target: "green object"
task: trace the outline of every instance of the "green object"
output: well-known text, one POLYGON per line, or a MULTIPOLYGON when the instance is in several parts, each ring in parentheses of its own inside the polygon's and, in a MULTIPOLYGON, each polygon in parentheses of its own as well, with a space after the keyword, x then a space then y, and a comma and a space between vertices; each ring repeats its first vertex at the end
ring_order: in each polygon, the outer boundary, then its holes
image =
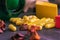
POLYGON ((16 9, 19 3, 19 0, 8 0, 6 1, 8 9, 12 9, 10 10, 15 9, 16 9))
POLYGON ((25 4, 25 0, 0 0, 0 19, 7 20, 8 20, 12 17, 17 17, 22 11, 25 4))

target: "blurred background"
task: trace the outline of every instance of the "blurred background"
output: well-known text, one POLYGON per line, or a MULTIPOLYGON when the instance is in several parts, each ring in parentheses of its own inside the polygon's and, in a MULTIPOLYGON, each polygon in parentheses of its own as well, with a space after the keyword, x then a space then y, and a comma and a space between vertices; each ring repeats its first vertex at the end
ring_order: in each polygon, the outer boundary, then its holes
POLYGON ((49 0, 49 2, 58 4, 59 9, 60 7, 60 0, 49 0))

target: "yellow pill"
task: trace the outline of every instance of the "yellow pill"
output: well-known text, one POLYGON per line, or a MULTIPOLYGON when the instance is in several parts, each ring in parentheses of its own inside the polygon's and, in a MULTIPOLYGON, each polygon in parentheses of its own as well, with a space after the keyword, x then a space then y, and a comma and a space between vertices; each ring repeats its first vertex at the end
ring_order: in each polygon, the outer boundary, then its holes
POLYGON ((37 21, 37 20, 33 18, 29 20, 29 22, 33 22, 37 21))
POLYGON ((46 22, 46 18, 45 17, 40 19, 40 23, 45 23, 46 22))
POLYGON ((8 28, 12 31, 16 31, 17 30, 15 26, 13 24, 9 24, 8 28))
POLYGON ((39 25, 41 26, 45 26, 45 23, 40 23, 39 25))
POLYGON ((21 18, 10 18, 10 21, 14 23, 16 23, 17 20, 21 20, 21 18))
POLYGON ((43 28, 43 26, 39 25, 36 26, 40 29, 38 30, 42 30, 43 28))
POLYGON ((50 23, 54 23, 54 19, 52 19, 48 22, 50 23))
POLYGON ((18 25, 18 26, 24 23, 22 22, 24 21, 16 21, 16 25, 18 25))
POLYGON ((12 22, 14 19, 15 18, 10 18, 10 22, 12 22))
POLYGON ((54 21, 54 19, 48 18, 46 19, 46 23, 53 23, 54 21))
POLYGON ((20 18, 16 18, 18 22, 19 21, 23 19, 20 18))
POLYGON ((44 27, 40 26, 40 30, 44 29, 42 28, 44 27))
POLYGON ((47 17, 46 22, 48 22, 52 19, 50 18, 48 18, 47 17))
POLYGON ((24 16, 23 18, 26 22, 27 20, 28 22, 29 18, 28 16, 24 16))
POLYGON ((37 19, 38 18, 34 15, 31 15, 27 17, 31 18, 29 19, 33 18, 37 19))
POLYGON ((55 23, 48 23, 50 24, 46 24, 45 27, 46 28, 54 28, 55 27, 55 23))
POLYGON ((11 18, 10 21, 14 23, 17 21, 17 18, 11 18))

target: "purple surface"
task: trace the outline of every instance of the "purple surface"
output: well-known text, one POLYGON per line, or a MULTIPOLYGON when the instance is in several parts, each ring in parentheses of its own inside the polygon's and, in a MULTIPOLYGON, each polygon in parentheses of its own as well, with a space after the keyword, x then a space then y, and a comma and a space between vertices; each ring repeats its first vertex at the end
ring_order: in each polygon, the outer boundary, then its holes
MULTIPOLYGON (((54 29, 56 28, 52 29, 43 29, 42 31, 38 31, 39 35, 41 36, 41 40, 60 40, 60 29, 54 29)), ((0 40, 10 40, 10 37, 14 35, 14 34, 18 32, 18 33, 22 33, 25 34, 27 32, 25 31, 18 31, 16 32, 6 31, 2 34, 0 34, 0 40)))
POLYGON ((59 10, 59 16, 60 14, 60 8, 59 10))
MULTIPOLYGON (((55 28, 51 29, 43 29, 42 31, 38 31, 39 35, 41 36, 41 40, 60 40, 60 29, 56 29, 55 28)), ((12 32, 8 30, 8 26, 9 22, 7 22, 6 25, 6 31, 2 34, 0 34, 0 40, 10 40, 11 36, 12 36, 16 33, 19 32, 17 33, 21 33, 25 34, 27 32, 25 31, 20 31, 12 32)), ((29 12, 29 14, 27 13, 25 14, 22 13, 18 16, 22 17, 24 15, 30 15, 33 13, 31 12, 29 12)), ((60 14, 60 9, 59 12, 60 14)), ((34 12, 34 14, 35 14, 35 13, 34 12)))
MULTIPOLYGON (((42 31, 38 31, 39 35, 41 36, 41 40, 60 40, 60 29, 54 29, 56 28, 52 29, 43 29, 42 31)), ((21 33, 25 34, 26 32, 27 31, 22 31, 12 32, 8 30, 8 24, 10 23, 6 23, 7 27, 6 25, 6 31, 2 34, 0 34, 0 40, 10 40, 10 37, 14 35, 14 34, 18 32, 21 33)), ((26 14, 23 14, 23 13, 18 16, 22 17, 24 15, 26 15, 26 14)), ((30 14, 26 13, 28 14, 27 15, 33 14, 30 12, 30 14)), ((60 13, 60 8, 59 10, 59 15, 60 13)))

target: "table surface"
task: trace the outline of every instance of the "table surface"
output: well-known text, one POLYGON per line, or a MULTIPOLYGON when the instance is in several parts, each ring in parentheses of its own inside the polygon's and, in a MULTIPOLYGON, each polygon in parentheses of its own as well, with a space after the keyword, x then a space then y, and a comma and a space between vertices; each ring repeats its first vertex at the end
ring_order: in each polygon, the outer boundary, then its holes
MULTIPOLYGON (((41 36, 41 40, 60 40, 60 29, 52 28, 54 29, 45 29, 45 27, 42 31, 38 31, 39 35, 41 36)), ((6 31, 2 34, 0 34, 0 40, 10 40, 11 36, 12 36, 16 33, 20 33, 25 34, 27 32, 25 31, 20 31, 12 32, 8 30, 8 24, 11 24, 8 22, 6 22, 6 31)), ((22 13, 18 16, 21 17, 23 17, 25 15, 33 15, 31 14, 35 15, 36 14, 31 12, 33 11, 28 12, 30 13, 22 13)), ((54 0, 49 0, 52 2, 54 2, 54 0)), ((60 8, 59 10, 59 15, 60 13, 60 8)))
MULTIPOLYGON (((45 27, 42 31, 38 31, 39 35, 41 36, 41 40, 60 40, 60 29, 52 28, 54 29, 45 29, 45 27)), ((2 34, 0 34, 0 40, 10 40, 10 37, 14 35, 16 33, 21 33, 25 34, 27 32, 25 31, 20 31, 12 32, 8 30, 8 24, 11 24, 8 22, 6 22, 6 31, 2 34)), ((25 15, 34 15, 36 14, 31 12, 33 11, 30 12, 29 10, 29 13, 22 13, 18 16, 21 17, 25 15)), ((60 14, 60 9, 59 12, 60 14)))

